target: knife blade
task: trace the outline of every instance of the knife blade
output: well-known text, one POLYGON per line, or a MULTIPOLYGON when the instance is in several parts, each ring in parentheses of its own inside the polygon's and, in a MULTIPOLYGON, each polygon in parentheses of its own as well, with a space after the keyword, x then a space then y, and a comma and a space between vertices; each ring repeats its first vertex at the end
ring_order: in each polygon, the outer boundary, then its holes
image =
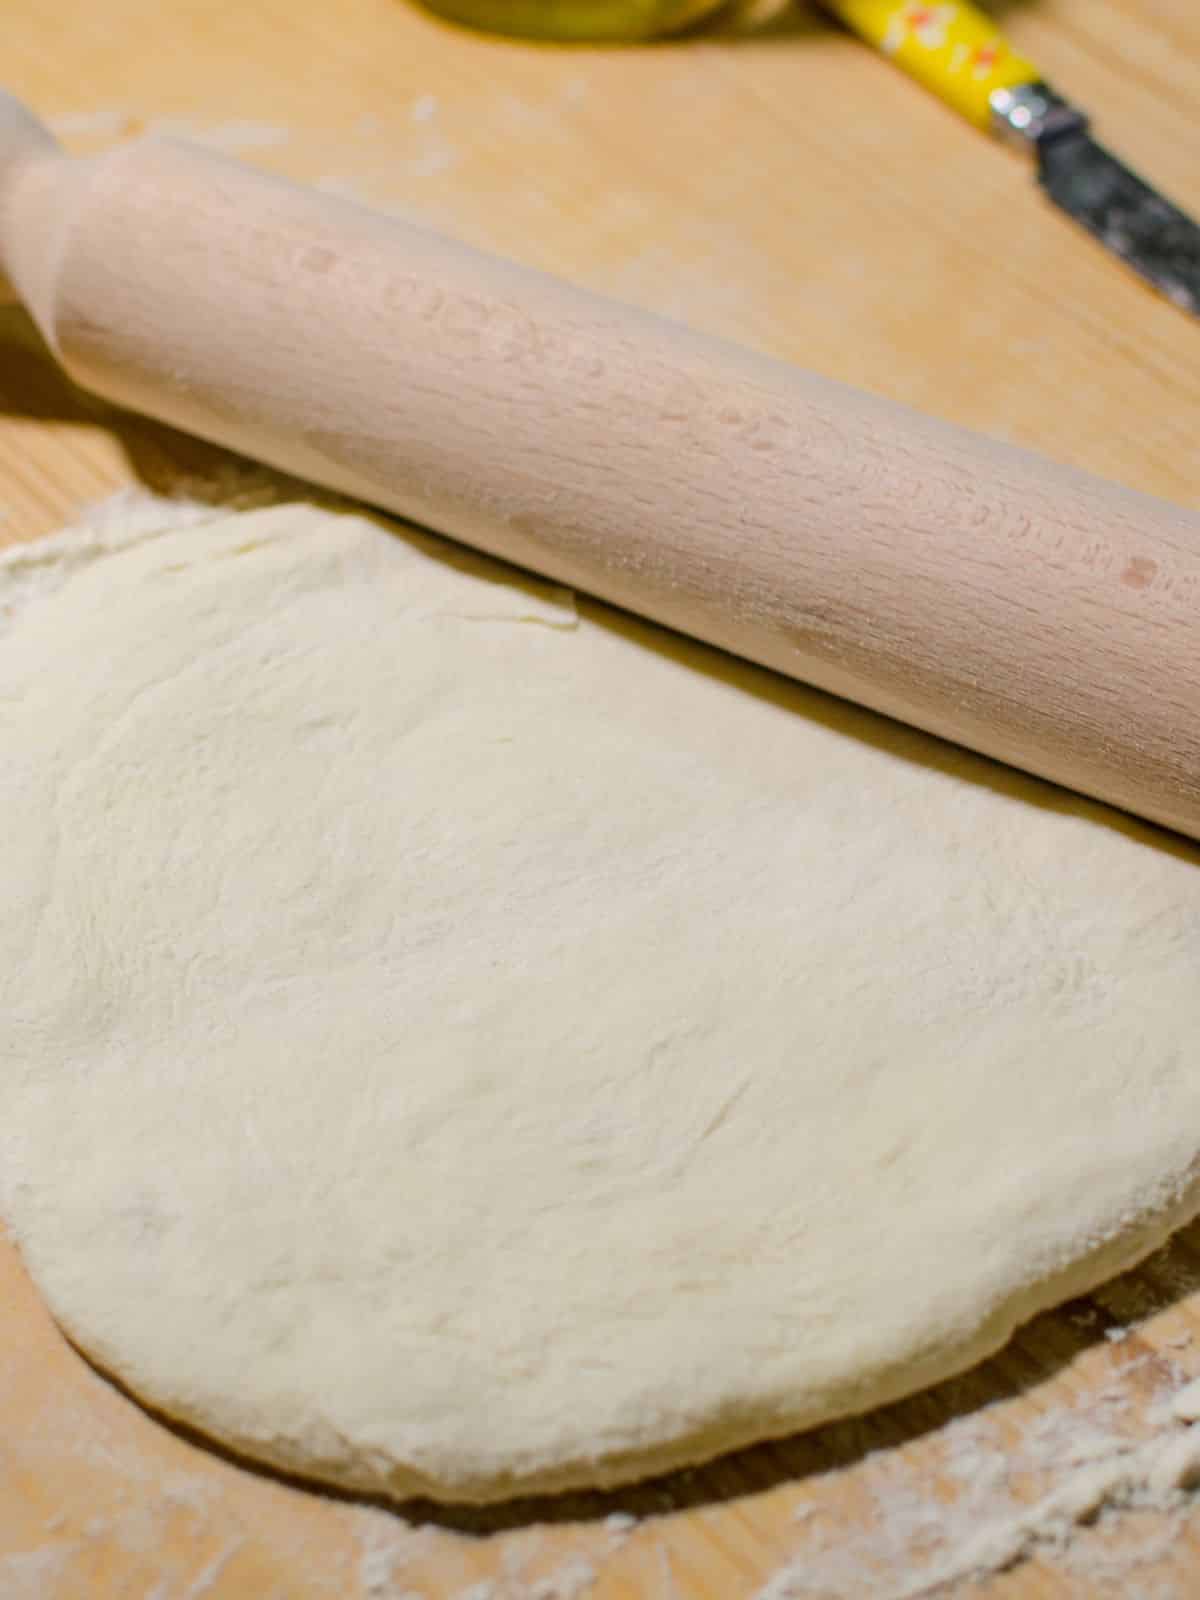
POLYGON ((1049 198, 1175 304, 1200 317, 1200 227, 1083 131, 1038 144, 1039 183, 1049 198))
POLYGON ((976 125, 1031 152, 1036 159, 1039 185, 1050 200, 1176 306, 1200 317, 1200 226, 1091 137, 1088 115, 1050 87, 1031 62, 1014 52, 991 19, 969 3, 923 3, 919 0, 825 0, 826 6, 848 26, 976 125))

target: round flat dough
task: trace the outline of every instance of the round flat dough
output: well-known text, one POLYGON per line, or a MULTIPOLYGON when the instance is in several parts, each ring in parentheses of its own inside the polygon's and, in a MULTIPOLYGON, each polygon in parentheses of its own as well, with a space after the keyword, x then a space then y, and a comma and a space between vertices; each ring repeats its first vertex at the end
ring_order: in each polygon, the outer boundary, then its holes
POLYGON ((350 1487, 466 1499, 627 1479, 888 1400, 961 1368, 1001 1344, 1018 1322, 1140 1257, 1200 1206, 1200 851, 1146 826, 591 604, 436 541, 314 508, 282 507, 103 548, 66 541, 0 563, 1 919, 0 1202, 50 1306, 75 1341, 150 1403, 252 1456, 350 1487))

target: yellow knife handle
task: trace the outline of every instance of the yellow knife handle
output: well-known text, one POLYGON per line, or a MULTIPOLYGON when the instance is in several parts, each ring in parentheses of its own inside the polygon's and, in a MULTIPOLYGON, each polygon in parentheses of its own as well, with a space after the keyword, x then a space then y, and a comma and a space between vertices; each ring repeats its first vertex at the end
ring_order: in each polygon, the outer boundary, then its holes
POLYGON ((998 91, 1038 83, 1041 77, 1035 66, 1012 51, 993 21, 970 3, 921 3, 917 0, 824 0, 830 11, 971 122, 990 131, 995 124, 993 95, 998 91))

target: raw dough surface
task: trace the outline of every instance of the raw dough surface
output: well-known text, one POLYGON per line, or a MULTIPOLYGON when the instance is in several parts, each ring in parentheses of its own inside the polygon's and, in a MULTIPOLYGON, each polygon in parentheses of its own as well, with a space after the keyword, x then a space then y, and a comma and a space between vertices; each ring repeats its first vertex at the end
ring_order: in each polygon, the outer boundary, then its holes
POLYGON ((1139 1258, 1200 1206, 1200 851, 1129 819, 587 603, 433 540, 308 507, 284 507, 102 546, 63 539, 0 560, 0 973, 0 1203, 48 1303, 79 1345, 152 1404, 255 1457, 352 1487, 465 1499, 620 1480, 882 1402, 961 1368, 1003 1342, 1018 1322, 1139 1258))

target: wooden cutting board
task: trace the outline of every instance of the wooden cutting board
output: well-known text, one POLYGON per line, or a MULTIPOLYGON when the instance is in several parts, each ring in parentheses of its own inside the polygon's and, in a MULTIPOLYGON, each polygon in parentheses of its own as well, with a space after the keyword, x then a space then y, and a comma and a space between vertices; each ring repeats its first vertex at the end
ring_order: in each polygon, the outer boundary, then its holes
MULTIPOLYGON (((1154 298, 1041 202, 1023 163, 972 133, 814 11, 744 13, 691 41, 624 52, 521 47, 449 30, 398 0, 7 0, 4 77, 82 151, 157 123, 276 169, 355 193, 502 252, 1186 504, 1200 501, 1200 326, 1154 298)), ((52 1328, 11 1249, 0 1236, 0 1600, 381 1600, 739 1600, 953 1593, 1011 1597, 1188 1597, 1200 1592, 1200 1525, 1189 1512, 1124 1511, 977 1584, 957 1556, 980 1527, 1003 1526, 1097 1456, 1154 1429, 1153 1406, 1200 1369, 1200 1231, 1193 1229, 1139 1272, 1032 1326, 979 1371, 900 1406, 623 1494, 517 1506, 482 1515, 372 1506, 278 1481, 172 1431, 94 1373, 52 1328), (948 1558, 949 1581, 922 1589, 919 1576, 948 1558)), ((0 311, 0 541, 37 537, 122 485, 223 497, 234 469, 222 453, 87 401, 58 376, 16 311, 0 311)), ((1096 111, 1106 137, 1181 201, 1200 213, 1200 14, 1174 0, 1012 0, 1003 18, 1022 48, 1096 111)))

